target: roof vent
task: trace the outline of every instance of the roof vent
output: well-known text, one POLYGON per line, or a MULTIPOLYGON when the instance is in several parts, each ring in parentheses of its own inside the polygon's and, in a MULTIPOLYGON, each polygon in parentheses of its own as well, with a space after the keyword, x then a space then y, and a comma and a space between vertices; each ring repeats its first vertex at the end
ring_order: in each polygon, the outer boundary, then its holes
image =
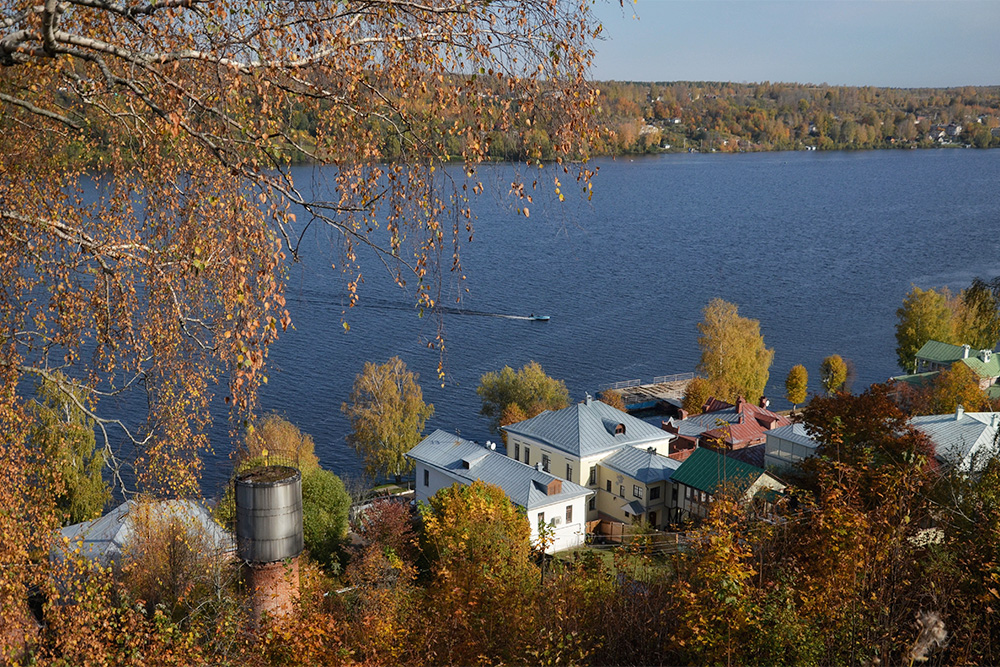
POLYGON ((535 466, 535 470, 541 472, 542 470, 542 463, 540 462, 536 462, 535 466))
POLYGON ((985 363, 989 363, 991 357, 992 351, 988 349, 983 349, 980 354, 981 360, 985 363))
POLYGON ((962 345, 962 359, 964 359, 968 358, 970 350, 970 346, 971 345, 966 344, 962 345))
POLYGON ((586 392, 585 397, 585 404, 589 406, 592 402, 592 398, 590 394, 586 392))

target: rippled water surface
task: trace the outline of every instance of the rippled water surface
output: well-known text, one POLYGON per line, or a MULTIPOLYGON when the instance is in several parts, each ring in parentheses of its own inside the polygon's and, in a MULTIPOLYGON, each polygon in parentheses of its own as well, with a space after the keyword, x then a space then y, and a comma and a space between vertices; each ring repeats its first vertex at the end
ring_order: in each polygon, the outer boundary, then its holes
MULTIPOLYGON (((305 261, 289 270, 288 300, 295 326, 272 348, 270 382, 261 394, 262 409, 280 412, 314 437, 322 463, 340 474, 357 474, 360 463, 344 442, 348 427, 339 409, 363 363, 398 355, 420 375, 425 398, 437 408, 427 428, 443 428, 480 441, 488 436, 475 388, 482 373, 535 359, 554 377, 564 379, 574 400, 608 382, 693 371, 698 357, 696 324, 706 303, 715 296, 738 303, 741 314, 760 320, 765 342, 776 350, 768 393, 781 408, 784 379, 791 366, 804 363, 816 389, 821 358, 836 352, 854 361, 858 388, 897 373, 894 349, 895 311, 911 285, 962 288, 974 277, 1000 275, 1000 151, 938 150, 841 153, 774 153, 739 155, 676 155, 630 160, 600 160, 591 203, 566 184, 567 202, 560 204, 550 196, 537 196, 528 219, 515 213, 504 196, 512 167, 489 167, 480 174, 495 191, 478 200, 475 240, 461 249, 469 290, 460 307, 486 314, 550 314, 549 323, 480 315, 445 314, 447 376, 443 387, 435 381, 438 353, 425 345, 437 333, 434 318, 417 318, 406 295, 390 288, 388 278, 370 264, 361 305, 344 313, 344 278, 330 267, 332 242, 321 233, 307 239, 305 261)), ((206 472, 206 488, 215 489, 225 477, 224 444, 206 472)), ((458 289, 446 282, 447 295, 458 289)))

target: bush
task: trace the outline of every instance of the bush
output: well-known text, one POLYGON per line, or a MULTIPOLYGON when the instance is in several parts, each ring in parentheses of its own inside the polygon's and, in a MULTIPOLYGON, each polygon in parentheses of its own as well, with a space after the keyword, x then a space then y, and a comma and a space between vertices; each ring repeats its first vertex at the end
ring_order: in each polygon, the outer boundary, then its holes
POLYGON ((311 556, 321 564, 336 571, 339 570, 339 562, 336 557, 347 531, 348 523, 348 513, 351 501, 342 481, 332 472, 319 468, 303 473, 302 486, 304 543, 311 556))

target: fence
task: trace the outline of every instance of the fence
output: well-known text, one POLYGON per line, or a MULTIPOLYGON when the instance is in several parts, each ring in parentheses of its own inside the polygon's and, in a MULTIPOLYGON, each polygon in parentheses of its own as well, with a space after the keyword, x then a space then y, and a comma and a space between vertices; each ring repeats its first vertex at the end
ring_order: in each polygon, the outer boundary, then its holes
MULTIPOLYGON (((587 522, 587 530, 588 536, 593 536, 591 541, 600 542, 610 547, 629 543, 636 537, 634 527, 620 522, 601 520, 587 522)), ((657 531, 641 535, 641 537, 647 540, 647 545, 650 551, 662 554, 671 554, 679 552, 687 544, 681 533, 657 531)))
POLYGON ((628 380, 604 384, 599 386, 599 391, 612 390, 617 390, 641 385, 641 379, 635 379, 633 380, 628 380))
POLYGON ((653 384, 661 384, 673 382, 686 381, 690 380, 694 378, 694 372, 687 372, 689 373, 684 373, 662 376, 653 377, 653 384))

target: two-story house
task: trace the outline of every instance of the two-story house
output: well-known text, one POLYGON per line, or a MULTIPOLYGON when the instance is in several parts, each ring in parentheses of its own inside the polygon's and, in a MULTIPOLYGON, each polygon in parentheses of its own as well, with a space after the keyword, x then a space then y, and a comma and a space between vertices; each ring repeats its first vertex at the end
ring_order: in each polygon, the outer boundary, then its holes
POLYGON ((529 465, 540 464, 542 470, 597 491, 597 496, 590 501, 587 516, 588 520, 599 519, 599 507, 610 508, 617 502, 620 510, 604 513, 610 518, 625 517, 619 501, 628 495, 617 494, 625 484, 617 483, 618 472, 599 471, 599 464, 617 452, 629 447, 664 455, 668 454, 673 435, 619 410, 588 396, 584 401, 556 411, 546 411, 530 419, 502 427, 507 435, 507 454, 511 458, 529 465), (612 498, 603 498, 603 493, 610 493, 612 498), (606 490, 610 480, 611 490, 606 490))

